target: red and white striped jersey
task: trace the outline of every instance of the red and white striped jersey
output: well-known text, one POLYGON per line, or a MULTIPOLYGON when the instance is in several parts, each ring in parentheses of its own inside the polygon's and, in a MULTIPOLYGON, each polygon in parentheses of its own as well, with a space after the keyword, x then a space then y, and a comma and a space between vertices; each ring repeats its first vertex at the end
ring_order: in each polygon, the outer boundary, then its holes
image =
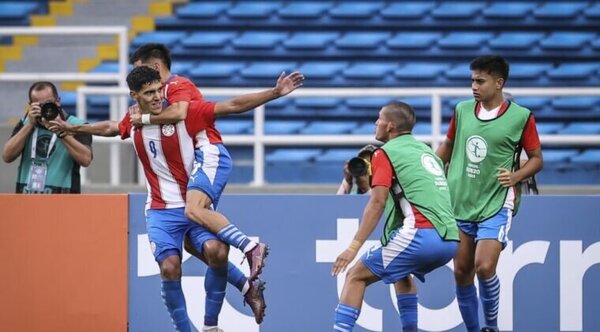
POLYGON ((206 131, 210 126, 214 126, 214 103, 202 102, 192 102, 189 107, 187 118, 175 124, 159 125, 146 125, 140 128, 135 128, 130 121, 129 114, 126 114, 119 124, 121 139, 132 138, 135 150, 144 170, 147 184, 148 196, 145 209, 167 209, 185 207, 186 190, 190 174, 191 174, 195 157, 195 147, 206 141, 207 137, 206 131))

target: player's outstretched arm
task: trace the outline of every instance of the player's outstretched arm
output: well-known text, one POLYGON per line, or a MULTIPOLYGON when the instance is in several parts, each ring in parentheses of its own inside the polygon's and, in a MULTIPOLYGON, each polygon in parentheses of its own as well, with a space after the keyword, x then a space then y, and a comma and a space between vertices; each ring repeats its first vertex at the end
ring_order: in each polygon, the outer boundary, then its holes
POLYGON ((87 124, 75 125, 67 123, 68 122, 50 121, 49 124, 48 129, 54 132, 63 132, 68 135, 83 134, 87 134, 99 136, 112 137, 119 135, 119 128, 118 126, 119 122, 110 120, 101 121, 91 124, 87 124))
POLYGON ((183 101, 173 103, 166 108, 162 110, 159 114, 149 114, 143 115, 139 112, 136 111, 132 112, 130 106, 130 120, 133 125, 137 127, 144 125, 153 124, 173 124, 185 120, 188 110, 189 102, 183 101))
POLYGON ((223 101, 217 102, 215 106, 215 116, 218 117, 225 116, 231 114, 239 114, 253 109, 267 102, 280 97, 285 96, 303 85, 304 77, 301 73, 296 71, 288 75, 282 72, 277 81, 276 85, 271 89, 255 93, 247 94, 239 96, 223 101))

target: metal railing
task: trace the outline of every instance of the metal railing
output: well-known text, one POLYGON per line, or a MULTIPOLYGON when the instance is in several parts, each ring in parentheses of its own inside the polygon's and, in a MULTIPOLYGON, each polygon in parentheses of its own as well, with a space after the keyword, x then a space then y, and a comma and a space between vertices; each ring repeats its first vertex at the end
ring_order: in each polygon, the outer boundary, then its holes
MULTIPOLYGON (((264 131, 266 106, 257 107, 254 113, 254 133, 250 135, 230 135, 224 136, 224 141, 229 145, 253 146, 254 153, 253 158, 254 163, 253 186, 265 186, 265 146, 309 146, 313 145, 334 146, 352 146, 375 143, 374 135, 266 135, 264 131)), ((446 138, 442 133, 442 97, 458 97, 463 96, 467 98, 471 96, 471 90, 467 88, 302 88, 283 98, 326 97, 387 97, 430 96, 432 100, 431 107, 431 115, 432 135, 414 135, 418 139, 431 144, 434 149, 446 138)), ((111 119, 119 121, 127 110, 126 104, 116 100, 128 96, 129 90, 122 88, 94 87, 82 87, 78 90, 77 101, 77 115, 86 118, 86 95, 111 95, 111 119), (120 107, 117 111, 112 107, 120 107)), ((518 100, 518 96, 600 96, 600 88, 507 88, 505 92, 509 92, 518 100)), ((600 135, 540 135, 543 144, 564 145, 595 146, 600 145, 600 135)), ((210 101, 210 97, 226 97, 259 91, 264 89, 214 88, 205 88, 201 91, 210 101)), ((118 152, 111 151, 111 184, 118 184, 120 177, 120 167, 112 160, 118 160, 118 152)), ((124 142, 118 139, 97 138, 94 142, 124 142)), ((138 184, 143 184, 142 172, 138 170, 138 184)), ((373 122, 377 119, 374 115, 373 122)))

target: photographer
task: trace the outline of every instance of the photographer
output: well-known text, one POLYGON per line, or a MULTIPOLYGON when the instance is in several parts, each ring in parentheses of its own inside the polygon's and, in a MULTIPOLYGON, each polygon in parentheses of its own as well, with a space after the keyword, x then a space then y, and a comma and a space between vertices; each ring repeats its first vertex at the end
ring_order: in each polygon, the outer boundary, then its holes
POLYGON ((60 98, 54 83, 41 81, 34 83, 30 88, 28 93, 29 101, 26 114, 15 127, 11 136, 4 146, 2 157, 5 162, 11 163, 21 156, 17 179, 16 193, 81 193, 79 170, 80 166, 88 167, 92 160, 91 135, 70 136, 60 132, 53 132, 47 129, 48 122, 52 120, 74 124, 84 124, 84 121, 74 116, 69 115, 60 107, 60 98))
POLYGON ((377 148, 373 145, 370 144, 365 146, 358 152, 357 156, 346 162, 344 166, 344 178, 337 192, 338 195, 351 194, 351 193, 362 194, 370 193, 370 161, 372 155, 377 148))

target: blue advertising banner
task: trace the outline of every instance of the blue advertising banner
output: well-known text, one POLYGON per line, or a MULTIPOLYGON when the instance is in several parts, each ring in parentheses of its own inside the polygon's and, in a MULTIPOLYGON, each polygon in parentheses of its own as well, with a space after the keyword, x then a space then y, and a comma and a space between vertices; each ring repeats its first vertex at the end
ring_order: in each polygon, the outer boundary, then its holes
MULTIPOLYGON (((268 307, 265 321, 259 326, 255 323, 249 308, 243 306, 241 293, 233 286, 228 285, 226 300, 220 318, 220 327, 227 332, 279 332, 332 331, 334 310, 343 285, 344 276, 332 277, 330 273, 333 261, 352 240, 368 196, 304 195, 225 195, 221 201, 219 210, 248 235, 270 245, 271 251, 262 278, 267 281, 266 298, 268 307)), ((501 303, 499 314, 499 327, 503 331, 600 331, 600 263, 600 196, 571 197, 524 197, 519 214, 514 220, 509 235, 510 242, 501 255, 498 273, 501 283, 501 303)), ((144 208, 145 195, 135 194, 130 196, 129 263, 129 332, 174 331, 160 295, 160 281, 158 267, 152 256, 145 229, 144 208)), ((465 331, 456 302, 451 264, 428 275, 425 284, 419 283, 419 328, 423 331, 465 331)), ((365 299, 355 331, 400 331, 401 327, 393 287, 380 282, 367 288, 365 299)), ((189 316, 199 332, 203 326, 204 304, 204 264, 186 253, 183 258, 183 285, 189 316)), ((237 265, 242 262, 242 253, 231 247, 230 260, 237 265)), ((377 242, 382 228, 378 228, 362 251, 377 242)), ((247 262, 239 266, 248 275, 247 262)))

